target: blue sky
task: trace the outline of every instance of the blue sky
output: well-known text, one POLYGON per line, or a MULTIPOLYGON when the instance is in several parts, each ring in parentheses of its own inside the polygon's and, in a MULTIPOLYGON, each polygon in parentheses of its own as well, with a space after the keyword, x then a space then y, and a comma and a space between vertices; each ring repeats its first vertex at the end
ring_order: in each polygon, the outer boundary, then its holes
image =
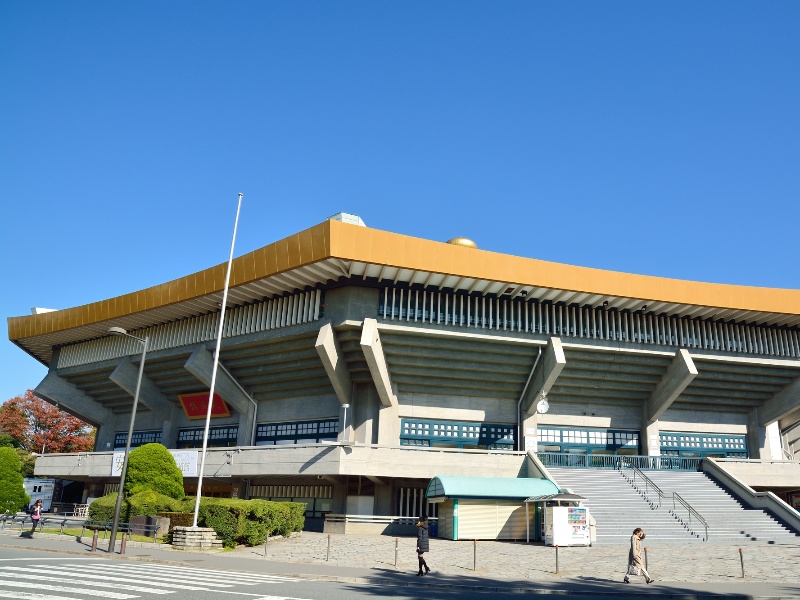
MULTIPOLYGON (((2 317, 29 314, 30 307, 67 308, 142 289, 226 261, 239 191, 245 193, 235 254, 239 255, 318 223, 339 210, 358 214, 372 227, 435 240, 467 235, 484 249, 585 266, 687 279, 797 289, 800 183, 800 2, 478 2, 464 1, 52 2, 0 0, 0 159, 2 317)), ((37 386, 46 369, 6 340, 0 342, 0 401, 37 386)))

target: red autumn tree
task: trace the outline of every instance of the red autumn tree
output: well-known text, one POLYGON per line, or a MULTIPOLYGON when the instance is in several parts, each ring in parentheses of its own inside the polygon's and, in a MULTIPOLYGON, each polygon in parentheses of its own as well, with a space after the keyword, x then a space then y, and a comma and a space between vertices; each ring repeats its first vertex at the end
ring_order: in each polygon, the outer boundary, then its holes
POLYGON ((43 453, 56 453, 90 451, 94 448, 95 429, 86 423, 34 395, 33 390, 29 390, 23 395, 8 399, 0 408, 0 433, 8 434, 18 442, 20 446, 30 452, 43 453))

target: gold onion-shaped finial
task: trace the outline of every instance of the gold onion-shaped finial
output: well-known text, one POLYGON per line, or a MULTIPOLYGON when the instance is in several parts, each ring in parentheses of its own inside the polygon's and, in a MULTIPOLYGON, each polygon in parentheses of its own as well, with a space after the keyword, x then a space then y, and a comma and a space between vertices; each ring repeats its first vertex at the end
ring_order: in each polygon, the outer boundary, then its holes
POLYGON ((473 240, 463 237, 458 237, 448 240, 447 243, 450 244, 469 248, 478 249, 477 244, 473 240))

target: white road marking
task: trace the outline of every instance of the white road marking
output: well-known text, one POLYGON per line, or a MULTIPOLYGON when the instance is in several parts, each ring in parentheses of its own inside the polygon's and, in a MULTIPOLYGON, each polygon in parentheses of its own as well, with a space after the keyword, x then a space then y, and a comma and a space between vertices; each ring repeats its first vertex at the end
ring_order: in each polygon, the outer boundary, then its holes
POLYGON ((93 596, 115 600, 127 600, 139 597, 138 595, 125 594, 107 591, 80 589, 36 583, 32 584, 28 582, 8 581, 0 579, 0 586, 29 588, 34 587, 38 591, 45 591, 66 592, 79 593, 85 595, 93 596))
POLYGON ((228 583, 233 577, 238 583, 249 580, 256 583, 267 582, 291 582, 302 581, 299 579, 277 575, 213 570, 200 568, 169 565, 156 565, 144 563, 117 563, 101 562, 91 564, 108 569, 116 569, 134 572, 141 572, 149 574, 156 570, 162 573, 167 573, 189 577, 195 582, 198 576, 210 576, 211 580, 218 580, 228 583))
POLYGON ((73 597, 58 596, 35 593, 23 592, 13 592, 0 590, 0 598, 9 599, 38 600, 80 600, 73 597))
MULTIPOLYGON (((47 571, 52 575, 61 574, 79 577, 82 579, 89 579, 101 581, 110 581, 115 582, 119 580, 119 577, 115 577, 108 575, 102 575, 89 573, 85 573, 81 571, 72 571, 62 568, 57 568, 50 566, 47 571)), ((167 581, 162 583, 151 579, 137 579, 125 578, 128 583, 158 586, 164 586, 182 590, 195 591, 208 591, 208 588, 189 585, 178 584, 167 581)), ((41 572, 41 569, 29 568, 21 570, 37 573, 41 572)))
MULTIPOLYGON (((167 573, 161 574, 150 572, 141 573, 134 573, 145 580, 140 579, 135 583, 144 583, 150 585, 169 585, 178 589, 201 591, 211 588, 220 588, 233 587, 235 584, 219 583, 207 583, 196 579, 175 577, 167 573)), ((93 568, 91 576, 82 571, 74 571, 59 565, 48 568, 51 575, 62 573, 84 577, 115 581, 122 577, 126 578, 133 573, 99 567, 93 568)))
POLYGON ((8 558, 0 559, 0 562, 5 561, 54 561, 58 560, 62 561, 67 560, 78 560, 82 561, 91 560, 97 560, 92 557, 61 558, 47 558, 30 557, 26 558, 8 558))
POLYGON ((241 592, 220 588, 227 588, 272 583, 285 583, 302 581, 302 579, 276 575, 227 571, 218 571, 188 566, 164 565, 149 563, 127 563, 93 557, 45 559, 34 558, 12 559, 0 559, 4 561, 21 560, 29 562, 31 566, 0 566, 0 599, 51 600, 79 600, 78 598, 42 593, 46 591, 61 592, 119 600, 139 598, 135 595, 86 588, 105 588, 155 594, 172 594, 177 590, 208 591, 246 597, 250 600, 304 600, 298 598, 241 592), (64 564, 48 563, 45 571, 35 566, 41 560, 82 561, 78 563, 64 564), (37 590, 35 592, 7 590, 3 587, 24 587, 37 590), (44 581, 52 583, 73 584, 70 588, 45 584, 44 581))
MULTIPOLYGON (((92 587, 110 587, 115 589, 133 591, 156 594, 168 594, 173 593, 172 591, 134 585, 118 583, 116 581, 104 582, 98 582, 86 581, 82 575, 80 581, 81 585, 92 587)), ((41 570, 18 568, 11 568, 7 569, 14 572, 9 574, 18 579, 30 579, 36 581, 44 581, 56 583, 73 583, 75 579, 64 577, 54 577, 47 575, 43 575, 41 570), (28 571, 27 573, 22 571, 28 571)), ((0 568, 0 578, 6 569, 0 568)))

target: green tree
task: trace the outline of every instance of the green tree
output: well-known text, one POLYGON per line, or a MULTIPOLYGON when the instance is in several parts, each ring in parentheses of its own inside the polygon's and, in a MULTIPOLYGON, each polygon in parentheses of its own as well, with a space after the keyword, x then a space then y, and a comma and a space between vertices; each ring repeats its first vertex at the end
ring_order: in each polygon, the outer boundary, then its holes
POLYGON ((7 434, 0 434, 0 447, 9 447, 16 448, 20 446, 19 442, 11 436, 7 434))
POLYGON ((36 457, 35 455, 30 453, 22 447, 14 448, 21 463, 21 473, 24 478, 34 478, 34 472, 36 457))
POLYGON ((132 450, 130 454, 124 487, 125 496, 130 496, 147 490, 151 490, 176 499, 181 499, 185 496, 183 484, 183 476, 172 455, 163 444, 155 443, 149 443, 132 450))
POLYGON ((29 504, 30 498, 25 492, 23 485, 23 477, 21 473, 21 463, 14 449, 9 447, 0 447, 0 512, 10 512, 15 513, 29 504))
POLYGON ((0 447, 11 447, 16 451, 21 463, 21 473, 24 478, 30 478, 34 476, 35 456, 20 446, 19 442, 11 436, 7 434, 0 434, 0 447))

